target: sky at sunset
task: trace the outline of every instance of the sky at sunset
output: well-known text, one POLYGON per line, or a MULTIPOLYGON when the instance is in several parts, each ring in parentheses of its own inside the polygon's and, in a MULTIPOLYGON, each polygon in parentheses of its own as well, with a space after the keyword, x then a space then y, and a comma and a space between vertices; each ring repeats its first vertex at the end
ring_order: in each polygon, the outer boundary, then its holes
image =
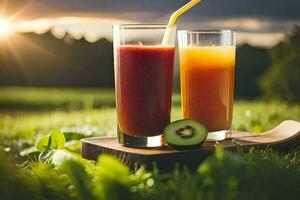
MULTIPOLYGON (((0 30, 0 34, 7 34, 15 31, 42 33, 52 28, 52 34, 61 39, 67 32, 77 39, 84 38, 92 43, 102 37, 111 38, 111 28, 112 24, 130 23, 167 23, 170 15, 178 8, 188 1, 184 0, 50 0, 0 0, 0 30)), ((300 0, 294 0, 204 0, 201 3, 188 13, 181 17, 177 23, 179 29, 189 28, 194 29, 233 29, 238 31, 238 43, 248 43, 257 46, 271 47, 283 38, 285 32, 294 25, 300 25, 300 0)))

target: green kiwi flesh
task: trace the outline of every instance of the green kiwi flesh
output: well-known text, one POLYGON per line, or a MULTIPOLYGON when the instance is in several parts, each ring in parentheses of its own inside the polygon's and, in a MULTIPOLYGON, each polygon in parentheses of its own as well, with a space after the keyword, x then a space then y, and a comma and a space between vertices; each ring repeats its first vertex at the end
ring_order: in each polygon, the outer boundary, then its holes
POLYGON ((194 120, 190 119, 185 119, 181 120, 175 121, 166 126, 164 130, 164 136, 168 144, 174 148, 180 150, 193 149, 197 148, 206 140, 208 132, 205 126, 204 126, 200 123, 194 120))

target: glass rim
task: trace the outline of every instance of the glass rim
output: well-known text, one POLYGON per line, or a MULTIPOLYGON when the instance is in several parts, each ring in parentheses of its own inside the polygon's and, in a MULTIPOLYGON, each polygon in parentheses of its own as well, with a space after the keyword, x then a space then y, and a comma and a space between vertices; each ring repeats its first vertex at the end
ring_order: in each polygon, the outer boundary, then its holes
POLYGON ((173 29, 177 27, 176 25, 160 24, 140 24, 136 23, 138 24, 119 24, 113 25, 113 28, 117 28, 130 29, 160 29, 173 28, 173 29))
POLYGON ((236 32, 236 31, 228 29, 216 29, 212 30, 178 30, 178 34, 182 34, 186 33, 187 35, 187 33, 196 34, 227 34, 225 33, 235 34, 236 32))

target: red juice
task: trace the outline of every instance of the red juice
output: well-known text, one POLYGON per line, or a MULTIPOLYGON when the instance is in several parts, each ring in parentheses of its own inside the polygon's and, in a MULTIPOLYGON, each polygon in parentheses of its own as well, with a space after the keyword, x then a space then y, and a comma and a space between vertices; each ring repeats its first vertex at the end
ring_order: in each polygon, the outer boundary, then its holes
POLYGON ((132 136, 154 136, 162 134, 163 129, 170 121, 170 117, 172 94, 175 46, 137 46, 127 45, 125 46, 118 47, 117 52, 115 71, 116 101, 116 106, 118 118, 118 124, 121 131, 132 136))

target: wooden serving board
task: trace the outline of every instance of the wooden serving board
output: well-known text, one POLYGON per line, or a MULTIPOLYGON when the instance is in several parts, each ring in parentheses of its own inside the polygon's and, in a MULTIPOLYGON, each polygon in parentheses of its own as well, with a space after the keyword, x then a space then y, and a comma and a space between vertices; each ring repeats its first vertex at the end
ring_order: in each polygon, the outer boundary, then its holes
MULTIPOLYGON (((154 163, 162 170, 168 170, 173 168, 176 163, 180 163, 192 168, 197 167, 201 161, 202 161, 215 150, 216 142, 206 142, 197 149, 184 151, 178 151, 166 145, 158 148, 150 148, 145 149, 141 148, 132 148, 119 145, 116 137, 98 137, 96 138, 90 138, 82 139, 82 156, 87 159, 96 160, 99 154, 109 154, 115 156, 131 168, 134 168, 138 166, 144 165, 148 168, 152 168, 154 163)), ((232 131, 232 134, 228 136, 226 140, 217 142, 225 149, 233 151, 241 147, 246 151, 252 147, 261 148, 271 147, 281 151, 296 145, 300 144, 300 123, 292 120, 288 120, 283 122, 273 129, 260 135, 256 135, 252 133, 237 131, 232 131), (233 140, 237 140, 234 144, 233 140)))

